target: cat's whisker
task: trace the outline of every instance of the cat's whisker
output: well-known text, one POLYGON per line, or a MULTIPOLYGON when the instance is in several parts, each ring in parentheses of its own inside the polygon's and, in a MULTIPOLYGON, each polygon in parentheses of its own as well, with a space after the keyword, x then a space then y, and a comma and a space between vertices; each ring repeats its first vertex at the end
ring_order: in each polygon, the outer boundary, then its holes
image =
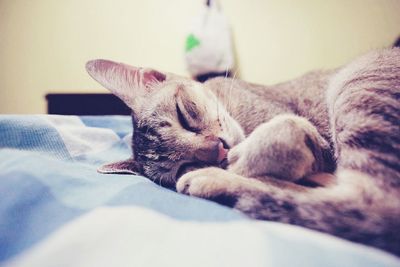
MULTIPOLYGON (((225 76, 224 83, 228 81, 228 65, 225 71, 225 76)), ((226 99, 227 92, 224 92, 225 97, 226 99)), ((225 109, 227 109, 227 103, 225 103, 225 109)))
MULTIPOLYGON (((221 88, 218 88, 217 91, 216 106, 217 104, 217 117, 219 121, 220 119, 220 115, 219 108, 220 102, 219 104, 220 94, 221 88)), ((228 65, 225 69, 224 83, 227 79, 228 73, 228 65)))
POLYGON ((231 99, 233 84, 235 80, 237 72, 237 70, 235 70, 233 78, 231 79, 231 83, 227 93, 228 93, 227 96, 227 102, 226 107, 227 105, 227 110, 230 110, 231 108, 232 99, 231 99))

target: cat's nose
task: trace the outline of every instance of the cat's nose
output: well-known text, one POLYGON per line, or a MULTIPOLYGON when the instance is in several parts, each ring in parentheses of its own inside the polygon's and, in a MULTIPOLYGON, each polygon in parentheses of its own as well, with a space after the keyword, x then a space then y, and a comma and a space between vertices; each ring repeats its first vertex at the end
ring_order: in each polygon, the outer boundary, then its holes
POLYGON ((205 144, 200 148, 195 151, 194 155, 197 160, 208 163, 215 164, 219 164, 227 158, 227 155, 228 151, 225 147, 225 142, 222 140, 216 137, 209 137, 207 138, 206 139, 205 144))

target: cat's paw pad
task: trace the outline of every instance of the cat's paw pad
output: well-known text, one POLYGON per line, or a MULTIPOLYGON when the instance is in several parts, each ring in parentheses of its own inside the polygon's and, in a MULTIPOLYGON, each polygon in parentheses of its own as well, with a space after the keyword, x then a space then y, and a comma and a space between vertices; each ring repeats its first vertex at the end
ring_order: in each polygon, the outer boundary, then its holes
POLYGON ((216 195, 220 194, 224 192, 228 189, 231 182, 227 176, 228 172, 215 168, 206 168, 187 173, 181 177, 178 181, 176 185, 177 192, 189 195, 194 196, 205 198, 211 198, 216 195))

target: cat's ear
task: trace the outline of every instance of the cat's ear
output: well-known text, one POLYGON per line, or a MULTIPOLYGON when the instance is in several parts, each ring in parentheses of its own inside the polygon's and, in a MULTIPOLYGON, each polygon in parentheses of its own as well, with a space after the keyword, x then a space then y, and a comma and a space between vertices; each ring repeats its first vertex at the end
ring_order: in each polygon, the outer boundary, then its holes
POLYGON ((131 174, 138 175, 140 174, 140 170, 139 166, 136 161, 132 158, 129 158, 129 159, 112 163, 106 164, 97 169, 98 173, 111 174, 131 174))
POLYGON ((151 69, 139 68, 131 66, 122 63, 118 63, 108 60, 99 59, 95 60, 92 60, 86 63, 86 69, 90 76, 126 103, 129 107, 133 108, 135 102, 138 98, 143 97, 152 90, 152 85, 158 82, 162 82, 166 79, 166 75, 160 72, 151 69))

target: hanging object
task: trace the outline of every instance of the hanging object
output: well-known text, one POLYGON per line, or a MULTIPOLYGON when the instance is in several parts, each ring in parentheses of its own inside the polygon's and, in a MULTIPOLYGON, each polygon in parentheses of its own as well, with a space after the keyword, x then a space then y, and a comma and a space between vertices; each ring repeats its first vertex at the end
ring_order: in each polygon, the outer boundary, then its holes
POLYGON ((186 39, 185 50, 185 57, 187 68, 192 77, 202 82, 210 78, 217 76, 229 76, 234 66, 234 59, 232 46, 232 42, 229 24, 221 9, 217 0, 208 0, 200 11, 197 17, 195 17, 189 33, 186 39))

